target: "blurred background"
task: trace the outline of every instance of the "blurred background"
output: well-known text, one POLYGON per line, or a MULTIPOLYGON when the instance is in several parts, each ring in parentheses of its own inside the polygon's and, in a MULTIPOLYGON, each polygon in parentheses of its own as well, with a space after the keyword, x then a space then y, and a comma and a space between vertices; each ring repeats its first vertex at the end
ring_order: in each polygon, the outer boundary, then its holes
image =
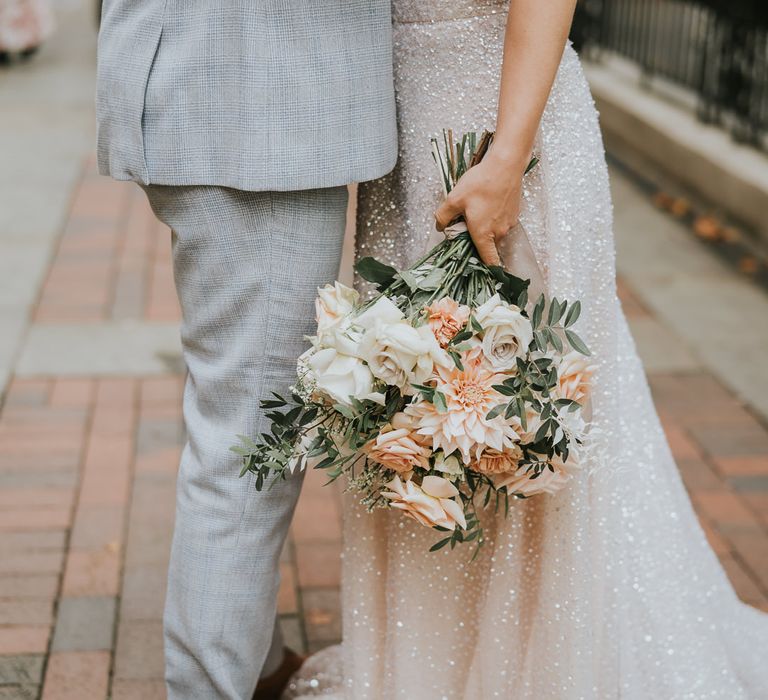
MULTIPOLYGON (((163 699, 161 620, 167 559, 173 516, 175 474, 183 435, 180 402, 184 371, 177 340, 179 317, 171 275, 169 231, 155 222, 140 191, 133 184, 112 182, 95 174, 93 102, 98 5, 92 0, 0 0, 0 463, 0 700, 163 699)), ((768 6, 752 0, 583 0, 571 35, 585 62, 605 134, 615 200, 619 292, 647 370, 668 437, 704 528, 742 600, 768 610, 768 155, 768 6)), ((338 494, 310 472, 283 559, 279 607, 287 640, 298 651, 312 651, 340 639, 338 590, 341 525, 338 494)), ((348 276, 353 233, 350 229, 342 274, 348 276)))

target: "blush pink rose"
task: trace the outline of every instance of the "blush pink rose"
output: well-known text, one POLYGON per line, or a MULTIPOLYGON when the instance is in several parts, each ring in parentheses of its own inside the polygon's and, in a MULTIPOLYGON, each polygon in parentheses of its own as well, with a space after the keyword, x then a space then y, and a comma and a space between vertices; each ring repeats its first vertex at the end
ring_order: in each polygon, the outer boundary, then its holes
POLYGON ((528 472, 526 466, 521 466, 515 473, 500 475, 494 479, 494 484, 497 489, 506 487, 508 493, 528 497, 542 493, 552 494, 562 489, 580 468, 577 460, 573 455, 566 463, 558 457, 553 458, 549 463, 552 468, 546 467, 537 478, 531 479, 532 472, 528 472))
POLYGON ((417 434, 413 428, 411 419, 403 413, 393 416, 391 423, 383 429, 377 437, 366 445, 365 449, 370 459, 406 477, 410 475, 415 467, 429 469, 429 459, 431 451, 425 438, 417 434))
POLYGON ((466 324, 470 313, 469 307, 460 304, 449 297, 444 297, 425 309, 429 326, 441 347, 446 348, 451 340, 466 324))
POLYGON ((589 396, 593 368, 589 364, 588 358, 574 351, 567 354, 560 359, 557 369, 558 375, 558 384, 555 390, 558 398, 569 399, 581 403, 589 396))
POLYGON ((522 452, 519 447, 515 446, 513 448, 502 451, 487 449, 483 451, 479 458, 471 463, 469 468, 475 471, 489 476, 493 475, 510 474, 517 472, 519 461, 522 456, 522 452))

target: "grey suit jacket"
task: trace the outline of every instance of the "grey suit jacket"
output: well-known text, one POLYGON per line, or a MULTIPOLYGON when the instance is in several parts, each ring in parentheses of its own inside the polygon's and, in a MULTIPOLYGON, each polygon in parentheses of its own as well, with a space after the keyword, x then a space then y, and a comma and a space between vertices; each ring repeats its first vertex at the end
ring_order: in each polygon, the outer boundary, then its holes
POLYGON ((105 0, 99 39, 97 102, 99 171, 103 174, 144 184, 187 185, 220 185, 245 190, 294 190, 333 186, 376 178, 391 170, 396 160, 396 131, 392 76, 390 0, 105 0))

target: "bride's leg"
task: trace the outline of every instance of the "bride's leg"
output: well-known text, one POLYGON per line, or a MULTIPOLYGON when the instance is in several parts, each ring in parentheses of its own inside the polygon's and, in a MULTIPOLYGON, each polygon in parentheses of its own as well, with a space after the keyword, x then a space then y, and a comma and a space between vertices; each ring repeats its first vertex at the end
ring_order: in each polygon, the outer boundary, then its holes
MULTIPOLYGON (((305 336, 313 331, 313 302, 318 285, 331 281, 337 272, 345 222, 346 188, 287 193, 250 193, 218 187, 148 187, 147 192, 156 215, 172 228, 175 280, 183 314, 182 337, 184 356, 189 371, 184 400, 184 413, 188 434, 179 472, 176 521, 170 566, 165 622, 168 700, 249 700, 267 658, 273 636, 278 582, 278 561, 302 481, 296 476, 258 493, 247 476, 239 480, 239 457, 228 449, 238 434, 253 435, 265 429, 258 403, 272 391, 285 392, 295 377, 295 361, 306 345, 305 336)), ((279 654, 272 653, 268 663, 280 662, 279 654)))

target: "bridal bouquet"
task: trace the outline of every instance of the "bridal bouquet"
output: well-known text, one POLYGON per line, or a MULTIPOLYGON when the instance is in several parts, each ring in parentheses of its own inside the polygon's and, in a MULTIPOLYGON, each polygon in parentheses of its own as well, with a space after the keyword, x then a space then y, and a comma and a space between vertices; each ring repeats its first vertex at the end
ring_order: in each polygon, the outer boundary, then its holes
MULTIPOLYGON (((261 403, 272 426, 255 441, 242 435, 241 444, 232 448, 243 457, 243 473, 253 472, 259 491, 270 481, 307 467, 325 470, 331 482, 343 475, 368 508, 391 508, 445 534, 431 549, 474 540, 482 544, 482 529, 477 509, 491 505, 508 511, 510 498, 524 498, 560 490, 579 467, 579 453, 586 427, 582 411, 589 394, 589 350, 573 329, 580 312, 580 303, 542 297, 528 305, 528 281, 481 262, 465 227, 458 222, 453 233, 408 270, 397 270, 368 257, 355 266, 359 275, 378 286, 378 295, 364 303, 357 292, 337 282, 320 289, 316 302, 317 330, 310 349, 299 358, 297 376, 290 398, 277 396, 261 403)), ((456 144, 448 131, 441 146, 433 141, 435 158, 441 170, 446 193, 487 150, 492 135, 466 135, 456 144)))

